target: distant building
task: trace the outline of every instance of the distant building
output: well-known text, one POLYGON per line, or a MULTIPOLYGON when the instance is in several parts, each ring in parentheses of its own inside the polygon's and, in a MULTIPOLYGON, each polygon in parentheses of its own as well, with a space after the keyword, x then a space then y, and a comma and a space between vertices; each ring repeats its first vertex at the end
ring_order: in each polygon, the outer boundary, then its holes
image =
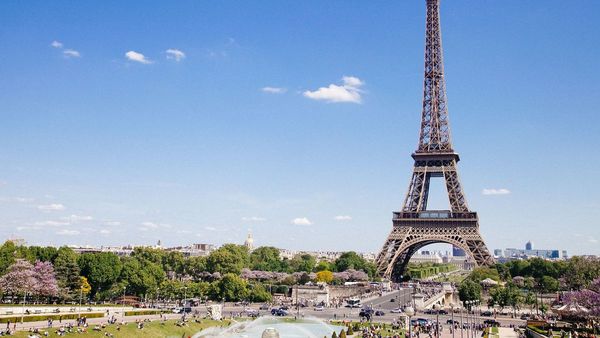
POLYGON ((458 247, 454 246, 452 246, 452 256, 457 257, 462 257, 466 256, 466 254, 464 250, 458 247))
POLYGON ((421 251, 423 252, 413 254, 410 259, 411 264, 412 263, 443 263, 443 260, 441 256, 437 253, 431 253, 428 251, 421 251))
POLYGON ((249 232, 245 241, 244 244, 245 247, 248 248, 249 251, 252 251, 254 248, 254 243, 253 239, 252 234, 253 233, 249 232))
POLYGON ((534 247, 534 246, 533 242, 529 241, 525 244, 525 250, 532 251, 534 247))

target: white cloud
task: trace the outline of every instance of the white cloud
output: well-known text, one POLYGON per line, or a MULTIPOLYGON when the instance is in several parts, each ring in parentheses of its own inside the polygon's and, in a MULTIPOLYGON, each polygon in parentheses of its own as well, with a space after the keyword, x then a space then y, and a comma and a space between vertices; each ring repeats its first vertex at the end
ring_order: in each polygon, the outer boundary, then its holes
POLYGON ((64 229, 57 232, 55 233, 59 235, 71 236, 80 234, 80 231, 76 230, 72 230, 64 229))
POLYGON ((69 216, 61 217, 61 219, 73 223, 84 221, 89 221, 93 220, 93 217, 91 216, 75 215, 71 215, 69 216))
POLYGON ((75 50, 71 49, 68 49, 63 51, 64 56, 68 58, 78 58, 81 56, 79 52, 75 50))
POLYGON ((291 221, 293 225, 311 225, 313 224, 308 218, 304 217, 300 218, 296 218, 291 221))
POLYGON ((144 64, 149 64, 153 62, 147 58, 142 54, 134 51, 127 51, 129 52, 125 53, 126 58, 132 61, 138 62, 144 64))
POLYGON ((142 222, 141 224, 143 227, 155 229, 159 227, 159 225, 155 223, 151 222, 142 222))
POLYGON ((214 227, 210 226, 208 226, 204 227, 205 230, 210 231, 216 231, 218 230, 214 227))
POLYGON ((364 85, 363 81, 356 77, 350 76, 344 76, 342 79, 342 85, 331 84, 327 87, 321 87, 314 91, 307 90, 303 92, 303 95, 308 98, 315 100, 320 100, 328 102, 338 102, 361 103, 362 99, 361 95, 362 91, 360 88, 364 85))
POLYGON ((339 215, 334 217, 334 220, 339 221, 348 221, 352 220, 352 217, 347 215, 339 215))
POLYGON ((19 226, 15 228, 17 229, 15 230, 19 231, 34 230, 39 230, 42 228, 38 226, 19 226))
POLYGON ((64 205, 63 204, 55 203, 56 204, 40 205, 39 204, 38 209, 44 211, 61 211, 66 209, 64 205))
POLYGON ((53 42, 52 40, 51 46, 55 48, 63 48, 63 43, 62 43, 58 41, 54 40, 53 42))
POLYGON ((183 51, 176 49, 168 49, 165 51, 167 55, 167 59, 172 59, 179 62, 180 61, 186 57, 185 53, 183 51))
POLYGON ((497 189, 493 189, 483 189, 482 192, 483 195, 506 195, 511 193, 510 190, 503 188, 497 189))
POLYGON ((286 88, 278 87, 273 87, 268 86, 261 88, 261 90, 266 93, 277 94, 282 94, 286 92, 287 90, 286 88))
POLYGON ((57 221, 47 220, 49 221, 44 221, 34 222, 35 226, 45 227, 48 226, 52 226, 57 227, 71 224, 68 222, 61 221, 57 221))
POLYGON ((242 221, 251 222, 261 222, 266 221, 266 218, 254 216, 250 216, 252 217, 242 217, 242 221))

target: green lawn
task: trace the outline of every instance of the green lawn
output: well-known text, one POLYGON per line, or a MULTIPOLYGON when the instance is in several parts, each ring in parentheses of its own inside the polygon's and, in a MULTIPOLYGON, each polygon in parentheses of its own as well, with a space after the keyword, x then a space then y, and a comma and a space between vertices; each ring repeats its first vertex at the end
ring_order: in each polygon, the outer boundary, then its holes
MULTIPOLYGON (((116 325, 110 325, 100 331, 93 331, 94 324, 88 327, 88 332, 83 334, 74 332, 66 335, 66 336, 98 338, 105 337, 105 333, 109 333, 114 335, 114 337, 123 338, 147 337, 152 338, 176 337, 179 338, 183 336, 190 337, 201 330, 213 326, 227 326, 231 323, 228 321, 221 321, 201 320, 199 323, 192 320, 188 322, 186 326, 180 326, 176 325, 177 321, 173 320, 169 320, 164 322, 160 321, 156 321, 145 324, 143 329, 138 329, 136 323, 132 322, 120 327, 119 332, 116 325)), ((31 333, 24 331, 20 331, 13 337, 22 338, 26 338, 31 333)), ((49 330, 50 336, 56 336, 57 327, 49 330)), ((40 331, 41 335, 43 338, 43 331, 40 331)))

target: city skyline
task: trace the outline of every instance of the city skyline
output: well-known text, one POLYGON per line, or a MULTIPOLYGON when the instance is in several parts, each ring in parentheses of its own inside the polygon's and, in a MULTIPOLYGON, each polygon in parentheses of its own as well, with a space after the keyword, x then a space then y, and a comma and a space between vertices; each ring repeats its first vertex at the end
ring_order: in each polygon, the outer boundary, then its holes
MULTIPOLYGON (((256 7, 231 3, 199 5, 184 1, 173 8, 143 8, 144 15, 131 17, 132 5, 109 6, 2 3, 0 8, 3 66, 0 75, 0 139, 4 149, 0 154, 0 236, 22 238, 33 244, 81 244, 104 245, 153 243, 161 239, 166 245, 242 242, 250 228, 260 244, 293 249, 377 252, 391 225, 390 214, 401 205, 411 167, 410 153, 415 150, 422 95, 423 3, 380 5, 333 3, 324 8, 303 3, 286 12, 278 3, 256 7)), ((591 40, 599 31, 592 14, 600 5, 586 1, 576 7, 552 0, 542 6, 507 0, 501 7, 474 1, 441 3, 449 109, 455 148, 461 155, 460 171, 470 207, 479 212, 481 232, 490 249, 507 248, 532 239, 539 247, 565 249, 571 254, 600 254, 600 213, 599 182, 594 176, 597 160, 584 145, 594 145, 600 129, 592 120, 599 102, 596 59, 598 48, 591 40)), ((440 184, 434 185, 430 203, 433 209, 445 208, 440 184)))

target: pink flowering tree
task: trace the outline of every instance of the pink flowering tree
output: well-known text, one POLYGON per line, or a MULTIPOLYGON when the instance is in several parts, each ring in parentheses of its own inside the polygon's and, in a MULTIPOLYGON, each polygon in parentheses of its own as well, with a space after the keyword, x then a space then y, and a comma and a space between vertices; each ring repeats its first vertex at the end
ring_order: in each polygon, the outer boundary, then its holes
POLYGON ((26 260, 22 259, 17 259, 12 265, 8 267, 6 274, 0 277, 0 289, 4 294, 21 295, 26 293, 31 293, 35 291, 36 280, 35 275, 34 266, 26 260))
POLYGON ((35 281, 34 290, 35 295, 47 297, 57 296, 59 290, 56 279, 55 275, 54 268, 51 262, 45 262, 37 261, 33 267, 35 281))
POLYGON ((565 304, 577 303, 582 306, 590 310, 590 315, 600 317, 600 277, 591 282, 587 289, 579 290, 580 291, 567 292, 563 300, 565 304))

